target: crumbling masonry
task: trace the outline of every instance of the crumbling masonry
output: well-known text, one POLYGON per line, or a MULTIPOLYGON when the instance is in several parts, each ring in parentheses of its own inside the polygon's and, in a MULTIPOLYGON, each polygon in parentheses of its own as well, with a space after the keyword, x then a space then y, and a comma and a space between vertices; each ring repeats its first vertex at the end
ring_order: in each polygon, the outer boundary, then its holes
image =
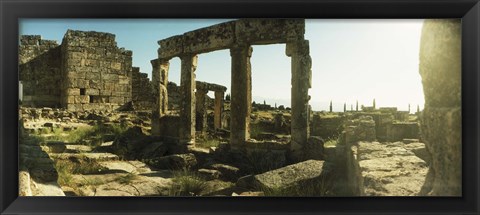
MULTIPOLYGON (((291 57, 292 72, 291 99, 292 108, 291 149, 292 155, 299 157, 304 145, 309 137, 308 118, 309 99, 308 90, 311 86, 311 59, 309 53, 309 42, 304 39, 305 23, 304 19, 243 19, 219 24, 178 35, 159 41, 158 59, 152 60, 154 79, 154 86, 158 86, 155 91, 157 97, 154 112, 153 124, 159 124, 166 108, 168 107, 162 89, 167 81, 169 60, 175 57, 181 57, 181 88, 183 97, 180 109, 180 144, 194 144, 195 139, 196 109, 203 105, 196 105, 197 100, 202 100, 201 96, 195 97, 196 82, 195 77, 195 72, 197 65, 198 54, 224 49, 230 49, 231 61, 231 131, 230 142, 233 147, 242 147, 250 137, 249 130, 252 97, 251 92, 251 68, 250 59, 252 55, 252 45, 286 43, 286 55, 291 57)), ((159 125, 151 129, 153 133, 161 133, 159 125)), ((217 99, 223 98, 219 92, 215 103, 221 103, 217 99)), ((216 116, 221 112, 216 108, 216 116)))
POLYGON ((62 44, 58 45, 55 41, 43 40, 37 35, 20 36, 19 59, 20 80, 25 89, 23 99, 24 105, 44 107, 62 107, 72 111, 97 110, 113 110, 117 109, 126 103, 132 101, 132 52, 118 47, 115 41, 115 35, 108 33, 76 31, 68 30, 64 36, 62 44))

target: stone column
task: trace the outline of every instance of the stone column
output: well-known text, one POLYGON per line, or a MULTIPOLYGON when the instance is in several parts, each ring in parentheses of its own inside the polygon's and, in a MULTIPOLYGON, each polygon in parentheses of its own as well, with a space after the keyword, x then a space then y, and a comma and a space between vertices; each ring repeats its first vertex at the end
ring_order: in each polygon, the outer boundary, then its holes
POLYGON ((230 122, 231 134, 230 139, 232 146, 240 146, 244 144, 246 140, 250 138, 249 129, 251 106, 251 68, 250 59, 252 52, 251 46, 247 45, 237 45, 229 50, 232 58, 231 65, 231 124, 230 122))
POLYGON ((422 30, 420 45, 420 57, 419 70, 422 78, 423 90, 425 98, 425 105, 423 110, 419 116, 421 120, 421 134, 427 150, 431 157, 429 168, 424 184, 419 194, 433 196, 462 196, 462 95, 462 54, 461 50, 462 32, 462 24, 460 19, 429 19, 424 22, 422 30))
POLYGON ((207 129, 207 103, 206 96, 208 92, 208 90, 204 89, 197 89, 196 94, 195 92, 196 98, 196 126, 196 130, 201 132, 202 136, 206 133, 207 129))
POLYGON ((198 55, 192 54, 184 54, 186 55, 180 56, 181 60, 181 86, 182 98, 180 108, 180 128, 179 132, 180 136, 180 142, 183 146, 183 144, 193 145, 195 142, 195 91, 196 87, 195 78, 195 72, 197 64, 198 55))
POLYGON ((166 88, 166 84, 168 83, 168 79, 169 61, 164 59, 156 59, 151 61, 152 67, 152 85, 153 89, 154 103, 152 113, 152 135, 161 135, 160 122, 160 118, 165 115, 168 108, 168 96, 166 88))
POLYGON ((286 43, 286 55, 291 57, 292 78, 291 83, 291 149, 292 155, 294 159, 301 159, 303 147, 307 142, 309 135, 308 112, 309 102, 310 96, 308 95, 308 91, 311 86, 311 58, 309 54, 309 44, 308 40, 300 40, 286 43))
POLYGON ((166 115, 168 110, 168 93, 167 89, 168 83, 169 61, 167 60, 160 60, 160 87, 160 95, 159 99, 160 103, 160 110, 161 116, 166 115))
POLYGON ((156 60, 151 60, 152 68, 152 86, 153 90, 154 102, 152 112, 152 121, 151 125, 152 135, 160 135, 160 104, 160 76, 161 78, 160 71, 160 67, 158 59, 154 59, 156 60))
POLYGON ((223 110, 224 100, 224 92, 222 91, 215 91, 215 95, 214 112, 214 128, 217 129, 221 129, 222 127, 222 122, 221 124, 223 110))

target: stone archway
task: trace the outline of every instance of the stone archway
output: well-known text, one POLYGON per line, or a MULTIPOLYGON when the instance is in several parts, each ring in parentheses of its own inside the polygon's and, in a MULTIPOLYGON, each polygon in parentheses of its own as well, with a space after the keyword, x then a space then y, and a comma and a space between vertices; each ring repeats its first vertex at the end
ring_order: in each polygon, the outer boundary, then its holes
MULTIPOLYGON (((153 74, 162 74, 165 70, 168 74, 168 61, 174 57, 181 57, 181 88, 183 97, 180 109, 180 145, 195 144, 195 99, 195 73, 198 54, 224 49, 230 49, 231 59, 231 105, 230 142, 232 147, 242 147, 250 137, 249 132, 251 105, 251 71, 250 58, 252 54, 252 45, 272 44, 285 43, 287 56, 291 57, 292 67, 291 97, 292 109, 291 151, 293 156, 300 156, 309 136, 308 114, 309 110, 309 98, 308 91, 311 86, 311 59, 309 53, 309 42, 304 38, 305 28, 305 21, 301 19, 240 19, 196 30, 168 38, 159 41, 158 58, 152 61, 153 69, 153 74)), ((161 126, 153 126, 159 124, 165 104, 162 104, 162 83, 167 83, 160 75, 156 75, 160 78, 154 79, 154 85, 159 87, 155 88, 157 97, 152 122, 152 133, 160 133, 155 130, 161 126)))

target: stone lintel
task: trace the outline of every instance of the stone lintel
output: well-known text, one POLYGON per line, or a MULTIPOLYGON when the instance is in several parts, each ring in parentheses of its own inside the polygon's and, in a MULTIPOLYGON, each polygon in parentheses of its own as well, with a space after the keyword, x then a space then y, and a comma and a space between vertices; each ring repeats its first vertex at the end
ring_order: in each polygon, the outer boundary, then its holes
POLYGON ((184 37, 183 35, 176 35, 163 40, 157 41, 160 46, 158 50, 158 54, 159 58, 167 58, 169 59, 174 57, 179 56, 184 53, 183 45, 184 37))
POLYGON ((210 83, 200 81, 196 81, 196 89, 198 90, 200 89, 209 91, 213 91, 217 92, 218 91, 224 92, 228 89, 226 87, 221 85, 210 83))
POLYGON ((254 45, 266 44, 285 43, 289 41, 301 40, 304 39, 305 27, 305 23, 304 19, 270 19, 241 19, 236 22, 235 31, 236 43, 246 43, 254 45))
POLYGON ((231 21, 207 27, 188 32, 183 34, 184 40, 183 39, 184 52, 189 53, 202 53, 214 51, 216 50, 229 48, 235 41, 235 21, 231 21))
POLYGON ((304 19, 242 19, 223 23, 199 29, 157 41, 160 46, 158 50, 158 56, 161 58, 170 58, 179 56, 185 53, 193 53, 200 54, 233 47, 236 44, 248 44, 253 45, 268 44, 285 43, 292 41, 303 40, 305 31, 305 23, 304 19))

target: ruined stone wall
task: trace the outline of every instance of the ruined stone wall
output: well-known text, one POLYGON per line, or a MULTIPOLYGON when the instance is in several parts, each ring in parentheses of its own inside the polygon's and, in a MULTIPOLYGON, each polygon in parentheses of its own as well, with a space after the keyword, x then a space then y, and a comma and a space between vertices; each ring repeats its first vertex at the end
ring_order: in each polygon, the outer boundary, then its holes
MULTIPOLYGON (((182 98, 181 97, 181 88, 177 84, 173 82, 169 82, 167 86, 168 96, 168 101, 169 101, 168 105, 168 109, 171 110, 176 111, 174 110, 179 110, 182 98)), ((208 109, 213 109, 214 105, 214 99, 209 97, 207 94, 206 98, 206 102, 208 109)))
POLYGON ((132 87, 131 83, 132 71, 132 52, 117 47, 115 40, 115 35, 108 33, 76 31, 68 30, 65 35, 62 42, 62 71, 63 83, 61 87, 61 102, 63 106, 72 111, 93 110, 113 110, 118 108, 128 102, 132 100, 132 87))
POLYGON ((425 97, 425 106, 421 118, 422 139, 424 140, 427 149, 431 156, 431 163, 426 180, 421 192, 424 194, 438 196, 462 196, 462 123, 461 104, 461 19, 427 19, 424 23, 421 39, 420 50, 420 71, 425 97))
POLYGON ((61 71, 60 48, 56 41, 48 40, 42 40, 40 35, 24 35, 20 37, 19 56, 19 78, 23 85, 23 105, 35 107, 56 107, 60 106, 60 93, 59 89, 61 80, 60 71, 61 71))
POLYGON ((345 138, 347 143, 351 143, 359 141, 375 141, 376 139, 376 135, 375 122, 371 116, 360 116, 359 118, 352 120, 347 120, 344 125, 344 130, 346 133, 345 138))
POLYGON ((339 136, 343 130, 343 125, 345 121, 345 117, 343 116, 334 116, 330 115, 324 116, 317 114, 315 114, 312 119, 311 125, 310 130, 311 128, 311 135, 314 136, 319 136, 326 140, 331 138, 335 138, 339 136))
POLYGON ((152 110, 154 101, 153 90, 152 85, 146 73, 141 73, 139 68, 137 67, 133 67, 132 70, 132 97, 133 105, 135 110, 152 110))
POLYGON ((177 84, 173 82, 169 82, 167 86, 168 96, 168 101, 169 101, 168 105, 168 109, 171 110, 179 110, 179 106, 181 103, 181 88, 177 84))
POLYGON ((393 123, 387 127, 388 129, 388 133, 387 140, 391 142, 400 141, 404 139, 418 139, 420 134, 419 127, 418 123, 414 122, 396 122, 398 123, 393 123))

